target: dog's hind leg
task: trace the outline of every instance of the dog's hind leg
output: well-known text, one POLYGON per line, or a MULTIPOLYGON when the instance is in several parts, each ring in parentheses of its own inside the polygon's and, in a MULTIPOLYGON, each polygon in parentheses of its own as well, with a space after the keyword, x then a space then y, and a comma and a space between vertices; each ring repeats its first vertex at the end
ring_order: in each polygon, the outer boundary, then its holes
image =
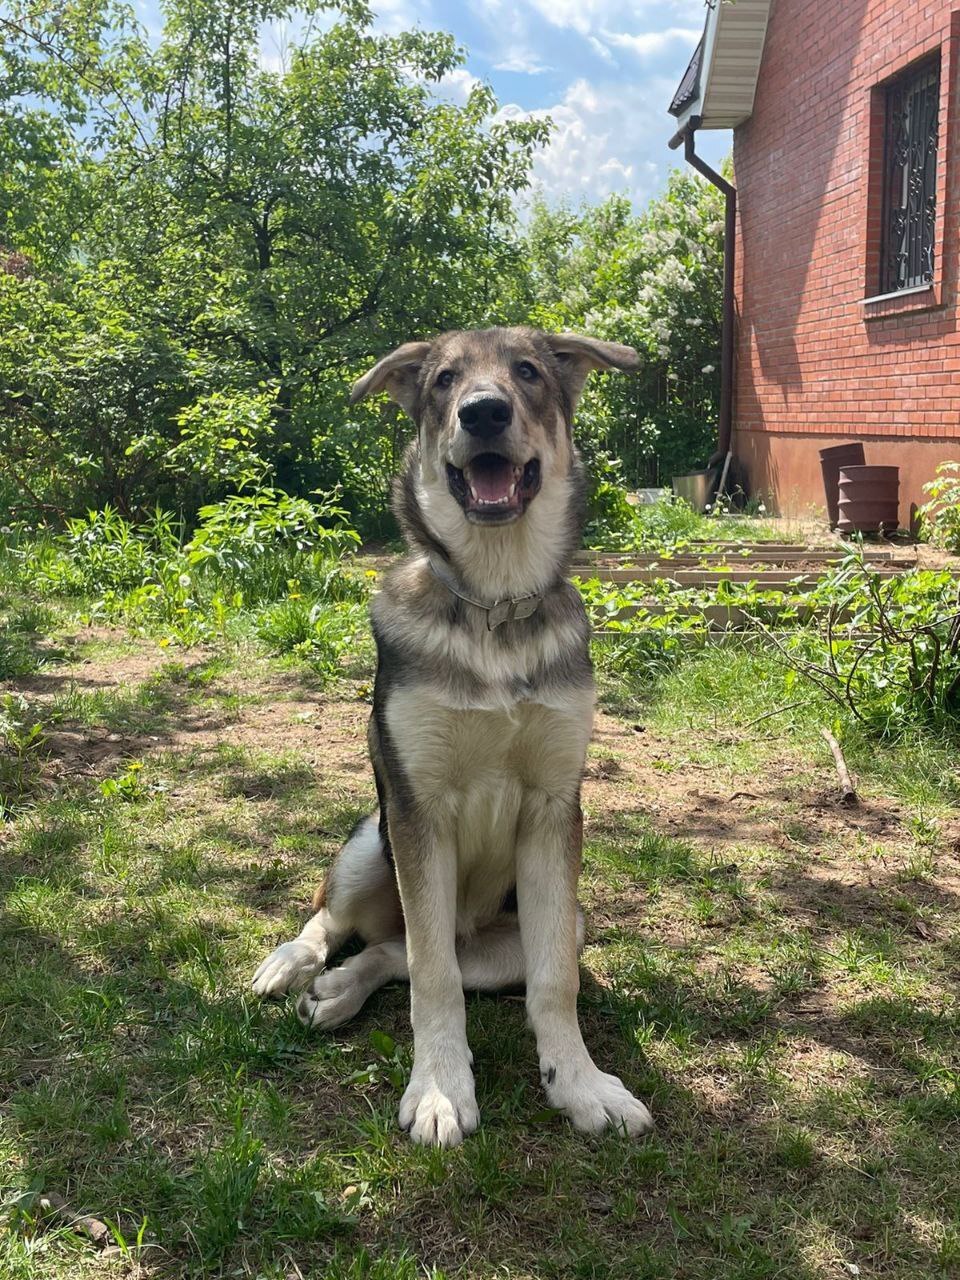
POLYGON ((373 814, 359 823, 336 857, 325 884, 314 900, 319 909, 307 923, 297 938, 281 945, 266 958, 254 974, 252 985, 257 995, 275 997, 302 990, 349 938, 358 934, 368 942, 377 943, 402 931, 402 914, 393 870, 386 858, 378 827, 378 814, 373 814))
MULTIPOLYGON (((333 1028, 343 1024, 355 1015, 373 992, 390 981, 408 980, 405 939, 401 935, 368 947, 339 966, 319 974, 297 1003, 298 1016, 307 1026, 333 1028)), ((516 915, 505 914, 469 938, 458 941, 457 950, 463 985, 466 990, 494 991, 523 986, 525 981, 524 958, 516 915)), ((583 916, 578 912, 578 949, 583 943, 583 916)))

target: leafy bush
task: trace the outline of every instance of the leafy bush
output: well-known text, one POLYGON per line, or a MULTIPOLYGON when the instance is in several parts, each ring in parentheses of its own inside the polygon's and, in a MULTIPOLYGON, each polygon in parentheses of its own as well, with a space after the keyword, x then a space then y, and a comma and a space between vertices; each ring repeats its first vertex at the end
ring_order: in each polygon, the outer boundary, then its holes
POLYGON ((584 541, 587 546, 601 545, 608 546, 616 545, 616 540, 627 536, 635 522, 633 510, 626 497, 621 463, 607 451, 595 436, 582 436, 579 441, 579 449, 585 466, 587 485, 587 518, 584 541))
MULTIPOLYGON (((158 509, 147 524, 135 525, 111 508, 72 520, 63 534, 19 545, 10 553, 20 558, 23 574, 38 591, 83 599, 93 615, 124 620, 127 624, 161 636, 162 641, 192 644, 223 636, 231 629, 249 627, 275 652, 298 652, 327 674, 350 643, 357 627, 355 606, 366 598, 368 582, 343 557, 358 544, 358 534, 346 523, 344 510, 331 500, 294 498, 275 489, 264 489, 201 508, 199 525, 189 540, 182 544, 178 522, 158 509)), ((14 647, 0 645, 0 662, 15 660, 14 647)))
POLYGON ((642 691, 679 666, 684 657, 706 645, 709 634, 703 615, 689 614, 679 609, 668 609, 662 613, 655 613, 639 605, 630 619, 609 618, 604 622, 593 643, 593 655, 596 667, 604 675, 628 680, 633 692, 642 691))
POLYGON ((854 556, 819 586, 805 601, 819 610, 807 626, 798 628, 783 641, 768 627, 762 628, 794 672, 805 677, 853 717, 862 727, 882 737, 897 737, 916 724, 926 724, 954 734, 960 725, 960 600, 956 580, 948 573, 917 571, 884 579, 854 556))
POLYGON ((240 588, 247 603, 278 599, 296 578, 334 598, 360 599, 354 579, 339 572, 339 558, 359 543, 359 536, 346 522, 347 512, 324 497, 312 502, 268 488, 249 494, 236 494, 219 503, 200 508, 200 524, 184 549, 189 565, 215 570, 218 584, 240 588))
POLYGON ((421 28, 385 35, 363 0, 294 4, 281 0, 196 0, 164 6, 157 30, 146 31, 126 4, 82 2, 65 16, 54 5, 9 0, 0 51, 0 473, 0 496, 25 514, 60 518, 108 503, 135 517, 156 501, 192 520, 199 505, 267 481, 298 495, 342 479, 348 507, 382 531, 385 464, 395 461, 395 425, 375 407, 347 409, 348 386, 374 355, 414 336, 508 318, 497 286, 512 300, 514 277, 524 274, 512 198, 528 181, 534 151, 551 133, 548 121, 500 114, 490 86, 476 82, 460 103, 435 88, 466 56, 451 35, 421 28), (266 25, 281 42, 275 64, 265 65, 259 46, 266 25))
POLYGON ((263 455, 273 437, 272 406, 277 389, 268 385, 255 390, 218 389, 199 397, 177 414, 180 441, 165 453, 165 466, 175 476, 192 475, 194 484, 201 494, 225 490, 236 491, 263 483, 273 469, 263 455))
POLYGON ((930 495, 930 501, 921 508, 922 527, 930 539, 955 554, 960 554, 960 462, 946 461, 938 465, 936 478, 924 486, 924 491, 930 495))
POLYGON ((663 481, 703 465, 716 447, 722 290, 723 197, 714 187, 688 172, 672 172, 665 191, 637 215, 623 196, 611 196, 601 204, 574 212, 535 201, 524 248, 530 274, 525 308, 528 315, 544 328, 577 329, 635 346, 644 360, 636 378, 596 377, 587 386, 578 415, 578 440, 590 439, 622 462, 624 474, 631 486, 649 483, 651 460, 656 456, 663 481))
POLYGON ((331 677, 339 671, 340 661, 355 645, 359 631, 364 627, 366 620, 363 610, 297 598, 290 598, 269 606, 259 615, 256 626, 257 634, 270 652, 277 654, 290 653, 305 659, 323 676, 331 677))
POLYGON ((135 526, 109 505, 67 521, 66 532, 47 547, 42 546, 31 549, 37 586, 55 595, 91 596, 103 593, 122 594, 140 585, 151 577, 165 561, 179 553, 179 536, 173 517, 157 508, 149 521, 135 526))

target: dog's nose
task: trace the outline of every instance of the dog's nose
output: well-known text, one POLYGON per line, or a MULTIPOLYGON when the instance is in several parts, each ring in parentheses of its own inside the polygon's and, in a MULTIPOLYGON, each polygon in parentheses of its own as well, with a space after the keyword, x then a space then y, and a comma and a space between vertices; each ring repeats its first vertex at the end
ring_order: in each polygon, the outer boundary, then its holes
POLYGON ((469 433, 480 438, 490 438, 503 432, 512 422, 512 407, 509 401, 500 396, 482 392, 466 397, 459 407, 458 415, 461 426, 469 433))

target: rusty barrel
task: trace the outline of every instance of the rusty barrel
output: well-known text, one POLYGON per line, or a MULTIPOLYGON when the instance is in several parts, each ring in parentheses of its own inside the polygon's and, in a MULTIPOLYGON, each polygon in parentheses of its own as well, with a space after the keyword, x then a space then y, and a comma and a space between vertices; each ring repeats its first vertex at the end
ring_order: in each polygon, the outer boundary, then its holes
POLYGON ((848 466, 862 466, 865 461, 864 447, 862 442, 853 442, 820 450, 819 454, 830 528, 835 528, 838 522, 839 480, 840 470, 848 466))
POLYGON ((838 529, 843 533, 892 532, 898 528, 899 486, 899 468, 895 466, 871 465, 854 465, 841 468, 839 475, 838 529))

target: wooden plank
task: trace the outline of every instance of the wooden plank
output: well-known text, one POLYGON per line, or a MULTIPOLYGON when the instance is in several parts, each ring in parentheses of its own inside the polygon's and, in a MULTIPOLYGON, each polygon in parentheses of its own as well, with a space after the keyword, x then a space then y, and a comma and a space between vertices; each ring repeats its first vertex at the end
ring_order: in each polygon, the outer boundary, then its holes
MULTIPOLYGON (((815 568, 822 567, 826 569, 840 566, 847 557, 841 556, 818 556, 810 553, 792 554, 775 554, 753 553, 746 555, 714 555, 705 553, 698 555, 679 554, 675 555, 638 555, 630 557, 596 559, 589 561, 574 560, 573 568, 601 570, 605 567, 634 567, 641 568, 658 566, 666 570, 670 567, 711 566, 775 565, 787 566, 796 564, 815 568)), ((917 561, 915 557, 909 559, 886 556, 865 562, 872 568, 874 565, 895 567, 902 572, 916 567, 917 561)))
MULTIPOLYGON (((679 616, 691 616, 695 613, 702 614, 710 632, 734 632, 763 634, 755 625, 755 617, 739 606, 708 605, 701 610, 678 610, 679 616)), ((608 618, 591 618, 594 636, 631 635, 646 634, 643 624, 635 632, 609 628, 609 621, 627 622, 634 618, 642 611, 645 618, 662 616, 676 610, 661 603, 653 602, 627 606, 608 618)), ((812 622, 818 617, 824 617, 824 611, 811 606, 799 605, 796 611, 796 622, 801 625, 812 622)), ((778 621, 777 610, 772 606, 758 611, 771 626, 775 627, 778 621)), ((837 614, 834 621, 839 624, 849 621, 853 616, 853 611, 845 610, 837 614)))
MULTIPOLYGON (((802 544, 724 544, 722 539, 716 542, 704 543, 683 542, 680 554, 707 554, 739 553, 743 550, 762 552, 793 552, 804 549, 802 544)), ((583 549, 576 552, 574 559, 600 559, 611 558, 620 559, 666 553, 666 547, 655 551, 640 549, 630 552, 619 550, 583 549)), ((834 554, 835 548, 824 548, 827 553, 834 554)))
MULTIPOLYGON (((615 585, 624 585, 660 582, 673 582, 679 587, 714 589, 722 583, 755 583, 760 590, 790 588, 799 591, 811 590, 823 580, 823 574, 814 572, 804 573, 792 573, 787 570, 763 569, 752 570, 743 568, 726 571, 712 571, 708 569, 686 569, 669 570, 665 565, 658 568, 599 568, 595 576, 601 581, 615 585)), ((878 565, 875 573, 883 579, 898 577, 899 570, 878 565)), ((954 576, 960 577, 960 571, 953 571, 954 576)))
MULTIPOLYGON (((743 625, 748 621, 748 615, 744 609, 734 606, 723 606, 711 605, 699 610, 680 611, 685 615, 701 613, 710 625, 721 627, 743 625)), ((669 611, 667 606, 653 602, 626 606, 604 621, 614 621, 621 622, 629 620, 641 612, 646 616, 655 617, 664 615, 669 611)), ((602 634, 607 630, 600 619, 593 618, 595 633, 602 634)))
MULTIPOLYGON (((742 550, 773 553, 806 552, 814 555, 825 554, 833 554, 844 549, 835 544, 819 546, 813 546, 800 542, 736 542, 721 538, 714 540, 693 540, 677 544, 693 553, 703 551, 740 553, 742 550)), ((888 550, 879 548, 875 550, 888 550)))
MULTIPOLYGON (((762 563, 781 564, 801 563, 833 565, 841 564, 849 557, 841 551, 819 551, 793 548, 780 550, 756 549, 728 549, 720 551, 637 552, 625 553, 583 552, 574 555, 573 565, 609 564, 630 565, 659 564, 762 563)), ((885 550, 875 552, 863 558, 867 564, 893 564, 904 567, 914 567, 918 561, 915 553, 899 553, 885 550)))

